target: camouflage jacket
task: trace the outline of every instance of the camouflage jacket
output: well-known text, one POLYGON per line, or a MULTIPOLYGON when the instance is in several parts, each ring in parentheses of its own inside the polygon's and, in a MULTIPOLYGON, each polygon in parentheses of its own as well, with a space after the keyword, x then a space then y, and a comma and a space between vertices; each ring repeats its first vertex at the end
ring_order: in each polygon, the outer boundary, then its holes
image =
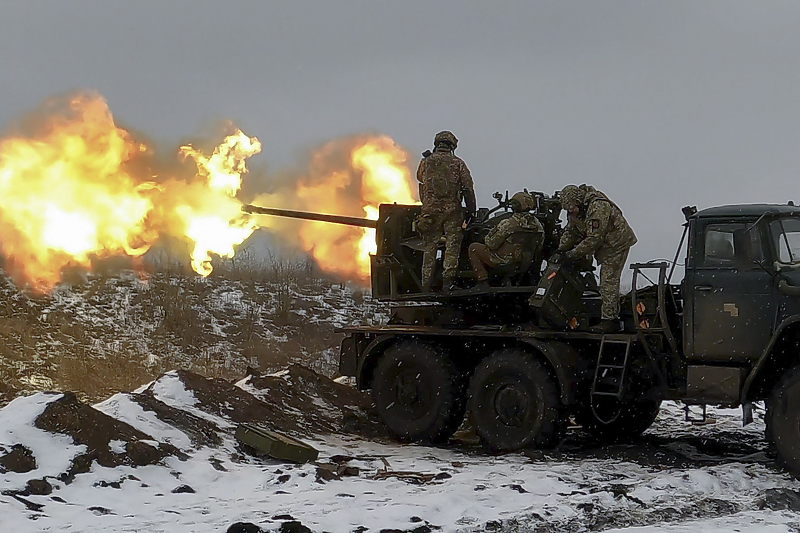
POLYGON ((604 194, 591 186, 581 185, 586 193, 581 215, 577 217, 568 216, 568 223, 559 245, 559 251, 570 251, 576 257, 585 257, 593 255, 601 262, 607 257, 633 246, 637 241, 635 234, 625 219, 620 209, 604 194))
POLYGON ((485 239, 485 243, 489 249, 493 252, 502 263, 507 263, 521 260, 524 250, 521 242, 514 242, 514 236, 521 233, 543 233, 544 229, 541 223, 533 213, 515 213, 510 217, 503 220, 490 230, 485 239))
POLYGON ((462 198, 466 201, 467 211, 474 212, 476 208, 476 203, 472 177, 466 164, 451 151, 437 149, 429 156, 421 160, 417 172, 417 178, 420 183, 420 197, 423 207, 423 213, 446 213, 460 209, 462 198))

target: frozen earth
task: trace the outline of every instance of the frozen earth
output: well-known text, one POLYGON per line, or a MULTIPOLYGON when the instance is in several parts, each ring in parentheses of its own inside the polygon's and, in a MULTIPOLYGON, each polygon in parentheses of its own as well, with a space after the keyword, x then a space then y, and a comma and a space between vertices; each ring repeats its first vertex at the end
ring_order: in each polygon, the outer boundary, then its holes
POLYGON ((763 411, 756 410, 756 422, 742 428, 740 411, 709 409, 709 423, 698 425, 686 422, 680 405, 666 402, 654 426, 635 444, 597 447, 576 427, 557 450, 494 455, 485 453, 468 427, 463 427, 447 448, 395 443, 387 439, 366 395, 296 365, 278 375, 249 377, 235 384, 181 371, 172 372, 133 393, 117 394, 92 408, 70 394, 40 393, 16 398, 0 412, 0 531, 19 533, 36 531, 225 532, 236 522, 251 523, 266 531, 361 532, 400 531, 480 531, 773 532, 800 531, 800 483, 778 468, 763 438, 763 411), (304 440, 320 451, 318 461, 300 465, 252 457, 232 437, 237 423, 256 421, 304 440))

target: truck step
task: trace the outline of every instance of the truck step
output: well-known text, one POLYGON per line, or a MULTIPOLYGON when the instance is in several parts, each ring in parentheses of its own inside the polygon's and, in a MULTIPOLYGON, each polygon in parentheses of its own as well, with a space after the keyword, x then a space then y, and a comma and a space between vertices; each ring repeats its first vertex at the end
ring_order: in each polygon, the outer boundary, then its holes
POLYGON ((621 395, 615 392, 608 392, 596 391, 592 393, 592 396, 616 396, 618 399, 621 395))

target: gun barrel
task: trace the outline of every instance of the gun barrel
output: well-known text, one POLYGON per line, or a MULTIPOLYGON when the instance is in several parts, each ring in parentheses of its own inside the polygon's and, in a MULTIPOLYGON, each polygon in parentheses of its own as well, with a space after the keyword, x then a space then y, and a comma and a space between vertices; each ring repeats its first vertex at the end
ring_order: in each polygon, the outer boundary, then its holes
POLYGON ((377 225, 377 220, 346 216, 325 214, 275 208, 261 207, 248 204, 243 206, 242 210, 248 213, 255 214, 260 214, 301 219, 310 220, 376 229, 377 225))

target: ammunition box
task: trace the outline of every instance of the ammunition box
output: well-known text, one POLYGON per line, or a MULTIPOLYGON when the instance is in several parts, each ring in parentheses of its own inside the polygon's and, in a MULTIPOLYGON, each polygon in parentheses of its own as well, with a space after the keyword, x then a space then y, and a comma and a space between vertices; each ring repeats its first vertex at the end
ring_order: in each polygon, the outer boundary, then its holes
POLYGON ((243 423, 238 426, 234 436, 239 442, 252 448, 259 455, 269 456, 276 459, 298 463, 302 463, 316 460, 319 453, 316 449, 294 438, 264 428, 255 424, 243 423))
POLYGON ((560 265, 552 264, 546 269, 529 300, 531 306, 538 309, 540 318, 552 327, 560 329, 574 329, 581 325, 579 319, 583 313, 583 306, 581 298, 583 294, 583 284, 576 276, 560 265))

